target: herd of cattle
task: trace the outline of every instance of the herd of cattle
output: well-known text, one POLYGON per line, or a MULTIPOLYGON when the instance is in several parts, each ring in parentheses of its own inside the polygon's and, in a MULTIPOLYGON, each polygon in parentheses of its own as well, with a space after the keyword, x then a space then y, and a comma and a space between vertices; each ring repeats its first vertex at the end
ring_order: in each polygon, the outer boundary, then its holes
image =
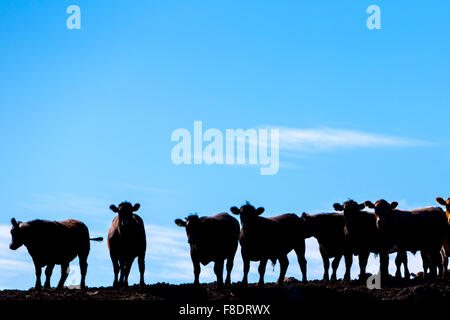
MULTIPOLYGON (((195 278, 194 283, 199 284, 200 266, 213 262, 218 287, 223 287, 223 266, 227 259, 225 286, 230 284, 235 253, 240 242, 243 264, 243 285, 247 285, 250 261, 259 261, 259 285, 263 286, 266 265, 269 260, 274 264, 279 261, 281 267, 277 284, 282 285, 289 264, 288 253, 294 250, 302 273, 303 282, 307 281, 307 262, 305 258, 305 239, 313 236, 317 239, 324 266, 324 280, 328 282, 330 258, 333 258, 331 280, 336 280, 336 272, 343 255, 345 262, 344 280, 350 280, 350 270, 354 254, 359 257, 360 280, 367 279, 366 266, 370 253, 378 254, 380 263, 380 274, 382 281, 388 279, 389 253, 396 253, 396 277, 401 277, 401 266, 404 265, 404 278, 409 278, 407 252, 420 252, 423 263, 423 275, 430 278, 447 277, 450 248, 450 201, 439 197, 435 200, 446 209, 445 213, 439 206, 408 211, 395 209, 399 203, 380 200, 374 203, 367 201, 360 204, 352 200, 347 201, 342 204, 336 203, 332 206, 338 212, 309 215, 284 214, 269 218, 262 217, 263 207, 256 208, 248 202, 239 208, 230 207, 231 213, 240 217, 241 227, 236 219, 227 213, 206 217, 191 215, 184 219, 176 219, 175 224, 186 229, 195 278), (363 210, 367 208, 375 209, 373 213, 363 210)), ((55 265, 61 265, 61 278, 57 288, 62 288, 67 277, 69 263, 78 256, 80 265, 81 279, 80 287, 84 289, 90 240, 102 242, 103 238, 90 238, 88 228, 81 222, 73 219, 60 222, 41 220, 18 222, 13 217, 12 222, 10 249, 15 250, 24 244, 31 256, 35 266, 37 289, 41 288, 41 269, 45 266, 46 279, 44 287, 50 287, 50 278, 55 265)), ((108 233, 108 246, 114 272, 114 287, 127 286, 129 273, 134 260, 138 258, 141 285, 144 285, 146 238, 143 220, 135 212, 140 208, 139 204, 132 205, 127 201, 117 206, 111 204, 110 209, 117 214, 108 233)))

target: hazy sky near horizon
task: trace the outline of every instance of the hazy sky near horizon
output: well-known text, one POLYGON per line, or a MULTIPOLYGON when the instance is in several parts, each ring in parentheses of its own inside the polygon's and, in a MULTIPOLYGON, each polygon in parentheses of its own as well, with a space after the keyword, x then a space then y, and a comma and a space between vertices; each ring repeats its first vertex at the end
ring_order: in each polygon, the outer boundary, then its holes
MULTIPOLYGON (((24 247, 14 252, 8 249, 10 218, 25 221, 37 218, 56 220, 72 218, 86 222, 93 236, 105 236, 115 214, 107 208, 126 200, 142 204, 138 213, 146 222, 149 240, 146 281, 180 283, 194 280, 184 230, 175 226, 174 220, 194 212, 200 215, 213 215, 248 201, 266 208, 264 217, 293 211, 300 214, 332 211, 332 204, 352 198, 358 201, 385 199, 400 202, 400 208, 432 206, 436 196, 450 197, 448 185, 450 152, 448 123, 450 118, 449 2, 441 0, 428 3, 417 1, 214 1, 21 1, 5 0, 0 2, 0 197, 2 208, 0 216, 0 288, 28 288, 34 285, 34 273, 31 260, 24 247), (261 176, 258 166, 194 165, 174 165, 171 160, 171 133, 179 127, 192 131, 195 120, 202 121, 204 128, 227 129, 273 127, 282 129, 279 172, 272 176, 261 176), (381 8, 381 31, 366 28, 367 7, 373 3, 381 8), (68 30, 66 8, 73 3, 81 8, 81 30, 68 30)), ((112 283, 113 275, 106 245, 92 242, 87 281, 87 286, 106 286, 112 283)), ((308 241, 309 279, 316 279, 322 276, 322 264, 315 240, 308 241)), ((232 281, 241 281, 242 267, 238 251, 232 281)), ((210 264, 201 275, 201 281, 214 281, 210 264)), ((292 261, 288 275, 300 277, 298 264, 292 261)), ((276 279, 277 269, 268 268, 267 281, 276 279)), ((420 260, 413 257, 411 271, 419 271, 420 260)), ((52 285, 59 281, 59 269, 55 268, 52 285)), ((131 280, 138 281, 138 271, 134 265, 131 280)), ((373 273, 377 268, 374 258, 369 268, 373 273)), ((253 262, 251 281, 257 279, 253 262)), ((358 274, 356 258, 352 277, 358 274)))

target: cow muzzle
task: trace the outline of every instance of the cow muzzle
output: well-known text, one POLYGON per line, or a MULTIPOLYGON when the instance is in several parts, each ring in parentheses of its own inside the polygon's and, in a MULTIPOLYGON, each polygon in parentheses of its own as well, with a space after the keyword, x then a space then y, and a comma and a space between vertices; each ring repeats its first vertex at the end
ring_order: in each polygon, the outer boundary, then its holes
POLYGON ((19 248, 21 246, 13 243, 12 242, 9 246, 9 247, 11 250, 15 250, 19 248))

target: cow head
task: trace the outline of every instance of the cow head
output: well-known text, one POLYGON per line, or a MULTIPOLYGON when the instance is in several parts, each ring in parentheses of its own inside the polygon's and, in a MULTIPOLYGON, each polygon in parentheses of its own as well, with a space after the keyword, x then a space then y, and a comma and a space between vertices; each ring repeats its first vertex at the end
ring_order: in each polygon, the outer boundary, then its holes
POLYGON ((233 214, 238 215, 240 216, 241 224, 243 227, 247 225, 257 219, 263 213, 265 209, 262 207, 257 208, 257 209, 248 202, 244 205, 239 209, 238 208, 234 206, 230 208, 230 210, 233 214))
POLYGON ((439 197, 437 197, 436 200, 439 204, 446 207, 446 214, 448 221, 449 225, 450 223, 450 198, 449 198, 445 201, 443 198, 439 197))
POLYGON ((303 212, 301 216, 301 220, 303 221, 304 230, 304 234, 305 238, 309 238, 315 235, 316 225, 314 220, 311 216, 311 215, 305 212, 303 212))
POLYGON ((179 226, 180 227, 184 227, 186 228, 186 232, 188 239, 188 243, 194 245, 198 244, 199 241, 202 233, 200 229, 201 227, 202 222, 200 218, 196 215, 191 215, 185 218, 185 220, 179 219, 175 219, 175 224, 179 226))
POLYGON ((394 209, 398 206, 398 202, 394 202, 390 203, 382 199, 375 202, 375 204, 367 200, 364 204, 370 208, 375 209, 376 224, 378 229, 382 232, 387 232, 389 227, 392 219, 394 215, 394 209))
POLYGON ((355 217, 364 209, 366 205, 363 203, 359 204, 353 200, 349 200, 345 202, 342 205, 336 202, 333 206, 336 211, 343 211, 344 214, 347 227, 351 226, 355 217))
POLYGON ((133 212, 137 211, 140 207, 140 203, 136 203, 133 207, 130 202, 122 202, 117 208, 114 204, 109 207, 113 212, 118 213, 119 218, 123 221, 127 221, 131 219, 133 216, 133 212))
POLYGON ((22 246, 24 244, 25 238, 24 231, 20 226, 21 222, 17 222, 15 218, 11 219, 12 226, 11 231, 10 231, 12 239, 9 247, 10 247, 11 250, 15 250, 22 246))

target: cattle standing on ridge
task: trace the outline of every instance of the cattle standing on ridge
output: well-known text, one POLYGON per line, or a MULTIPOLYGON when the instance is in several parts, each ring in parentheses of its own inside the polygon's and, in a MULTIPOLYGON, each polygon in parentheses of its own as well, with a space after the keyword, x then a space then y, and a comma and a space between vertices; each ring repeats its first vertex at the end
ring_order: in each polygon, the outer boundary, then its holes
POLYGON ((214 271, 217 277, 217 288, 223 287, 223 273, 224 261, 228 260, 226 265, 227 273, 225 285, 231 285, 231 273, 238 244, 240 230, 238 221, 227 213, 222 213, 208 217, 200 217, 193 215, 186 217, 185 221, 176 218, 175 222, 178 226, 186 228, 186 232, 190 249, 191 258, 194 268, 194 284, 198 286, 200 271, 201 269, 200 264, 206 265, 214 260, 214 271))
MULTIPOLYGON (((348 200, 342 204, 336 203, 333 206, 336 211, 343 211, 345 219, 345 231, 350 241, 353 253, 358 256, 359 260, 360 272, 359 278, 363 281, 367 278, 366 267, 370 253, 380 254, 380 261, 384 262, 389 260, 388 253, 392 252, 389 247, 389 244, 383 244, 383 240, 379 231, 376 225, 376 219, 375 214, 362 210, 366 207, 364 203, 360 204, 352 200, 348 200)), ((401 279, 401 265, 404 264, 404 277, 409 279, 410 275, 407 264, 407 256, 405 251, 398 251, 395 263, 397 268, 396 277, 401 279)))
POLYGON ((345 234, 344 230, 345 224, 345 219, 343 214, 337 213, 324 213, 312 215, 303 213, 301 218, 304 222, 304 226, 305 238, 314 237, 318 240, 319 248, 323 260, 324 272, 323 280, 327 282, 329 279, 329 259, 334 257, 332 264, 332 273, 331 280, 336 281, 336 273, 342 256, 345 256, 345 270, 344 280, 349 282, 352 262, 352 253, 348 239, 345 234))
POLYGON ((68 275, 69 263, 78 255, 81 275, 80 289, 85 289, 85 279, 88 265, 87 260, 90 249, 90 240, 102 242, 103 238, 89 238, 89 233, 88 229, 82 222, 70 219, 61 222, 42 220, 35 220, 27 222, 18 222, 13 218, 11 219, 12 227, 11 231, 12 241, 10 245, 10 249, 15 250, 24 245, 32 258, 35 267, 36 277, 35 289, 41 289, 41 277, 42 267, 46 266, 45 274, 46 278, 43 288, 49 288, 52 272, 55 265, 61 265, 61 278, 58 284, 57 288, 61 290, 68 275))
POLYGON ((146 235, 143 221, 135 212, 140 208, 140 204, 136 203, 133 207, 130 202, 123 202, 117 207, 111 204, 110 209, 114 212, 119 214, 114 219, 108 233, 108 246, 114 270, 114 280, 113 287, 124 286, 128 286, 128 277, 135 258, 137 257, 138 261, 140 276, 140 286, 145 285, 144 279, 145 265, 146 241, 146 235), (119 277, 119 270, 120 272, 120 280, 119 277))
POLYGON ((444 274, 447 275, 448 271, 448 261, 450 254, 450 198, 449 198, 445 201, 442 197, 437 197, 436 200, 439 204, 446 207, 446 214, 448 225, 447 233, 445 237, 444 242, 442 249, 442 256, 443 262, 444 274))
MULTIPOLYGON (((396 250, 410 251, 414 253, 418 251, 423 251, 429 258, 431 269, 431 276, 436 277, 436 267, 442 276, 442 262, 440 253, 448 226, 447 220, 445 214, 441 208, 433 207, 418 209, 410 211, 396 210, 398 203, 396 202, 389 203, 384 200, 379 200, 374 204, 369 201, 364 202, 367 207, 375 209, 376 225, 381 234, 384 243, 388 242, 390 246, 398 249, 396 250)), ((380 261, 380 270, 382 278, 386 279, 388 274, 388 261, 380 261)))
POLYGON ((246 286, 248 283, 248 274, 250 266, 250 261, 260 261, 258 270, 260 275, 259 286, 264 286, 264 277, 267 261, 270 260, 275 264, 278 259, 280 263, 280 274, 277 283, 282 286, 289 263, 287 255, 291 250, 295 250, 302 273, 303 277, 303 282, 307 282, 305 251, 305 244, 303 226, 303 220, 294 214, 285 214, 269 218, 259 217, 264 212, 264 208, 260 207, 257 209, 248 202, 239 209, 236 207, 229 208, 232 213, 240 216, 241 223, 242 227, 239 238, 244 267, 244 273, 242 285, 246 286))

